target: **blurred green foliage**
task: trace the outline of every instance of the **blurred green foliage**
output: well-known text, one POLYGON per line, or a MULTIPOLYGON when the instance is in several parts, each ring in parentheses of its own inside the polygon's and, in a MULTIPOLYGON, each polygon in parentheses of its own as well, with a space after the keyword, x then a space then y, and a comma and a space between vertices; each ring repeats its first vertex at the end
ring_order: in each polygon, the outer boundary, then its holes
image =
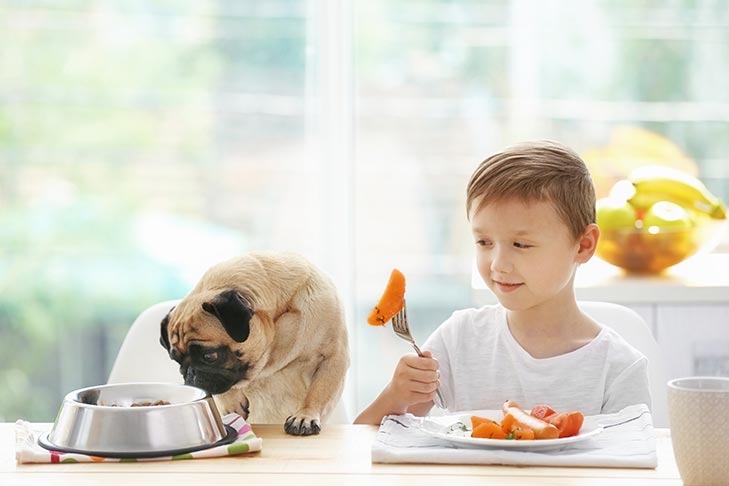
POLYGON ((149 256, 132 241, 134 213, 126 210, 101 207, 80 201, 77 205, 59 208, 39 208, 0 212, 0 239, 3 243, 0 261, 0 377, 0 414, 6 419, 22 417, 34 420, 48 420, 52 418, 61 396, 72 389, 104 382, 114 356, 128 327, 140 311, 154 302, 186 294, 187 286, 176 269, 149 256))
POLYGON ((0 391, 0 421, 21 417, 37 421, 52 420, 63 395, 72 389, 104 382, 123 337, 138 313, 155 302, 184 295, 190 288, 177 267, 145 248, 138 236, 140 221, 149 209, 164 212, 190 211, 183 189, 174 197, 152 198, 164 188, 164 178, 182 172, 194 178, 210 155, 211 140, 210 95, 219 79, 222 61, 208 33, 214 29, 216 3, 96 1, 56 2, 4 2, 0 7, 0 391))

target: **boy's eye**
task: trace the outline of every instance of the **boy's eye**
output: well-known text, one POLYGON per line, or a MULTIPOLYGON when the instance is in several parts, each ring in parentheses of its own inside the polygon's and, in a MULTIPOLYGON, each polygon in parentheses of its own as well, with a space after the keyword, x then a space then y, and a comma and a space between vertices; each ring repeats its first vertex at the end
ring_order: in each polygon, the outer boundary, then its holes
POLYGON ((491 243, 489 240, 485 240, 481 239, 482 240, 477 240, 476 243, 477 246, 486 247, 491 245, 491 243))
POLYGON ((514 246, 518 248, 523 249, 529 248, 532 246, 527 244, 518 242, 514 242, 514 246))

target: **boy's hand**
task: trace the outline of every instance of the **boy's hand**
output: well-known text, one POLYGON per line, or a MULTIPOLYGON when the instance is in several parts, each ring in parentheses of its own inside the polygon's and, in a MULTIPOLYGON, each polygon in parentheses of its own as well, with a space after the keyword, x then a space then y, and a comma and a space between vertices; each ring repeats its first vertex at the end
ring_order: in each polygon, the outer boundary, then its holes
POLYGON ((430 402, 434 400, 436 391, 440 384, 438 371, 439 365, 438 361, 434 359, 429 351, 423 351, 423 357, 413 354, 404 355, 400 358, 391 381, 385 391, 391 401, 391 413, 402 414, 406 412, 411 405, 430 402))
POLYGON ((384 416, 390 414, 400 415, 409 411, 414 414, 422 416, 428 413, 435 398, 437 388, 440 386, 438 370, 439 364, 429 351, 423 351, 423 358, 415 354, 409 354, 402 357, 397 364, 392 380, 372 403, 358 415, 354 422, 356 424, 367 424, 378 425, 384 416))

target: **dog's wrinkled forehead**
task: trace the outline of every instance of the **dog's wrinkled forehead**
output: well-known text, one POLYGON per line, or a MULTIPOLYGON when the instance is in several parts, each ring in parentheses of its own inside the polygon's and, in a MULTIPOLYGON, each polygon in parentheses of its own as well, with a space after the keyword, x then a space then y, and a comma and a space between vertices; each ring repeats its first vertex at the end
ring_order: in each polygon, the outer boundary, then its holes
POLYGON ((204 311, 202 307, 202 302, 182 302, 169 314, 168 329, 169 343, 171 347, 183 353, 187 352, 191 342, 202 342, 211 341, 220 343, 230 339, 226 332, 219 324, 217 318, 204 311))
POLYGON ((191 296, 181 301, 179 305, 171 311, 162 323, 162 345, 168 349, 173 348, 185 354, 191 342, 242 343, 248 339, 250 332, 250 322, 254 315, 252 304, 236 290, 230 289, 211 294, 191 296), (167 337, 169 342, 164 342, 167 337))

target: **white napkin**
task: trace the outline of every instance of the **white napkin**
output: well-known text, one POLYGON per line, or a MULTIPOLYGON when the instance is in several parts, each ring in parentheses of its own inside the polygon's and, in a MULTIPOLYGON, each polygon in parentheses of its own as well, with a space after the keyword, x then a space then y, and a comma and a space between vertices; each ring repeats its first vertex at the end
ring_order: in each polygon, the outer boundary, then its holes
POLYGON ((372 462, 391 463, 441 463, 558 466, 609 467, 655 468, 657 464, 656 442, 651 415, 647 406, 642 404, 627 407, 617 413, 591 417, 606 428, 602 432, 590 438, 565 445, 561 448, 541 451, 511 450, 492 448, 474 448, 462 447, 452 442, 434 437, 421 429, 425 421, 436 421, 441 424, 447 416, 435 418, 419 417, 409 414, 395 416, 391 415, 384 417, 372 448, 372 462))

